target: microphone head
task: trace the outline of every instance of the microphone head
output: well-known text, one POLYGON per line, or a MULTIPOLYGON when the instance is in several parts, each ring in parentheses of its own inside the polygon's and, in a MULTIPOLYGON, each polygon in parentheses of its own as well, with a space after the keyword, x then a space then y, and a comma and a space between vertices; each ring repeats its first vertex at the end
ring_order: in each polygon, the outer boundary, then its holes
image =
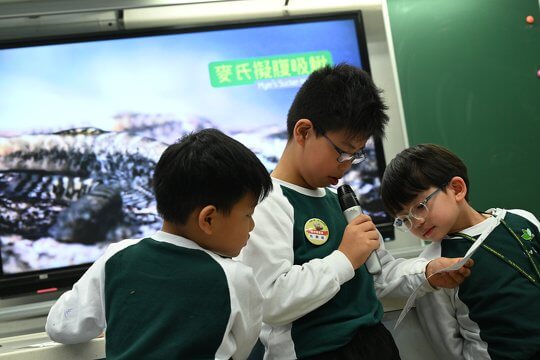
POLYGON ((353 190, 349 185, 345 184, 346 185, 341 185, 337 190, 340 206, 342 210, 343 211, 350 208, 355 206, 359 206, 360 204, 353 190))

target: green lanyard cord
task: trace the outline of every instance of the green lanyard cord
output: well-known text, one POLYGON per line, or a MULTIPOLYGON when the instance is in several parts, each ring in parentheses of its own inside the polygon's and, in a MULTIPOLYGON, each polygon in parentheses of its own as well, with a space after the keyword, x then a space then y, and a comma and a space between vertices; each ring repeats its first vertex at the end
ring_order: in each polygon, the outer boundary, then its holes
MULTIPOLYGON (((540 271, 534 260, 528 251, 524 244, 510 227, 506 223, 503 219, 499 219, 504 226, 509 232, 512 236, 520 245, 523 251, 532 265, 537 275, 539 280, 536 279, 531 275, 524 270, 516 263, 488 245, 482 244, 481 246, 488 251, 512 267, 524 276, 535 285, 540 288, 540 271)), ((454 234, 462 237, 474 243, 478 240, 466 234, 458 232, 454 234)))

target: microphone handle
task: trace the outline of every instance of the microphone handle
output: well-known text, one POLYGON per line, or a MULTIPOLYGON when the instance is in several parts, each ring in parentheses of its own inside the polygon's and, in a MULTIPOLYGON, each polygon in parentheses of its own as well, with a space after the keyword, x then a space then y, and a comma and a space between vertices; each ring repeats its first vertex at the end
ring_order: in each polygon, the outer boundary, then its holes
MULTIPOLYGON (((379 256, 376 251, 373 251, 366 260, 365 265, 368 272, 373 275, 380 274, 382 271, 382 267, 379 256)), ((352 221, 356 217, 362 213, 361 206, 354 206, 344 210, 343 213, 348 223, 352 221)))

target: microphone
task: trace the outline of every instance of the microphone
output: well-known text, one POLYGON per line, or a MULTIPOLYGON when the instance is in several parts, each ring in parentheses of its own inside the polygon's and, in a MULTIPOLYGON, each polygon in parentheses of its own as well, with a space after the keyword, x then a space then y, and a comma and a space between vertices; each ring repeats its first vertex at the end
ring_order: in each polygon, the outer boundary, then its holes
MULTIPOLYGON (((348 185, 341 185, 337 190, 339 202, 343 213, 348 223, 350 223, 354 218, 363 213, 359 202, 352 188, 348 185)), ((368 273, 373 275, 381 273, 382 269, 379 257, 376 251, 373 251, 369 256, 365 263, 368 273)))

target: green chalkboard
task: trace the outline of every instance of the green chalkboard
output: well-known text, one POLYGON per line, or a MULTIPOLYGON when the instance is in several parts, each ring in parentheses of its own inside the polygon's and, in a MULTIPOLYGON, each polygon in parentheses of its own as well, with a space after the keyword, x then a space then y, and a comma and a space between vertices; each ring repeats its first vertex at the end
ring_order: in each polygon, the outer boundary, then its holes
POLYGON ((540 78, 536 75, 540 67, 540 12, 538 0, 388 0, 388 10, 407 129, 410 145, 431 142, 445 146, 459 155, 468 166, 471 183, 470 198, 472 206, 479 210, 495 207, 527 209, 540 218, 540 78), (529 14, 537 20, 532 25, 524 21, 529 14))

